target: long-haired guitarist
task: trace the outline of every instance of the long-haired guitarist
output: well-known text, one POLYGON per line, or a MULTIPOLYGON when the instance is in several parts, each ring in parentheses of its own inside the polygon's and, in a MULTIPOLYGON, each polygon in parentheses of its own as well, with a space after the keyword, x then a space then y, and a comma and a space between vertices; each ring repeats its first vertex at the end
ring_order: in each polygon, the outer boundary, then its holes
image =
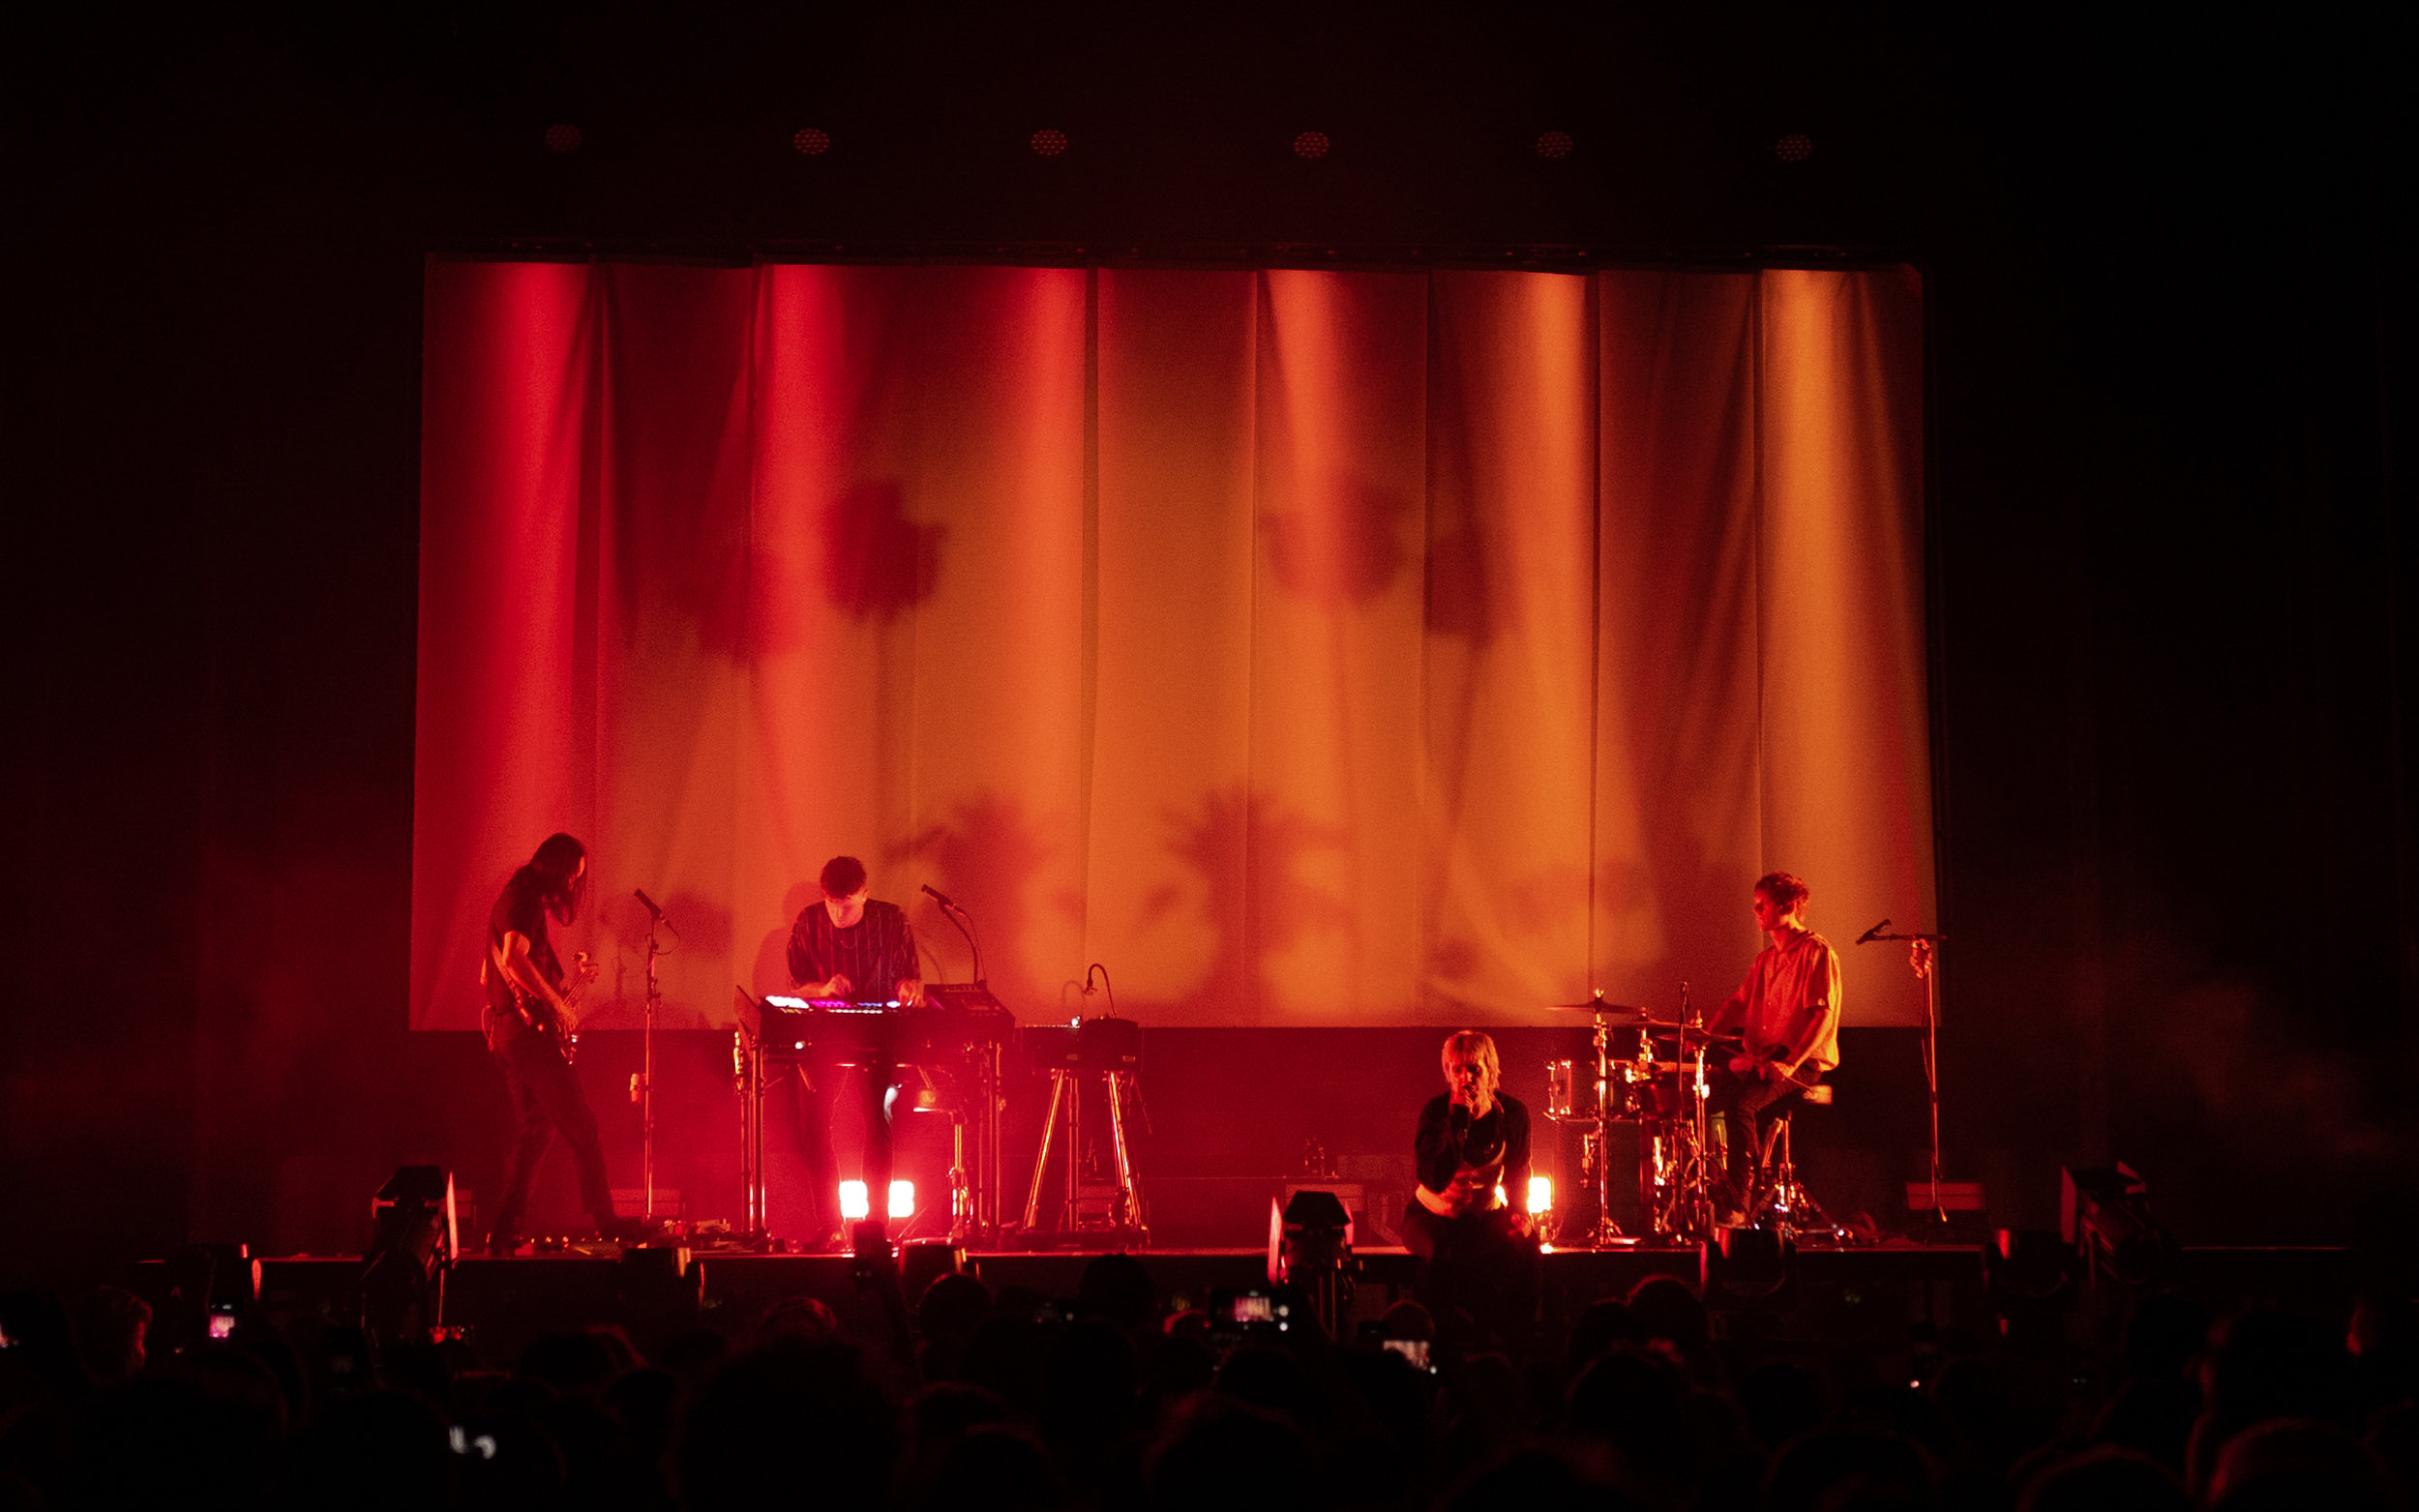
POLYGON ((1841 1009, 1841 971, 1836 951, 1804 923, 1811 890, 1796 875, 1777 871, 1758 879, 1752 889, 1753 918, 1769 943, 1757 955, 1744 982, 1706 1025, 1713 1033, 1737 1033, 1740 1041, 1724 1062, 1708 1071, 1708 1100, 1714 1140, 1727 1169, 1717 1205, 1717 1221, 1726 1227, 1744 1223, 1761 1152, 1761 1127, 1769 1109, 1815 1082, 1838 1062, 1837 1033, 1841 1009))
POLYGON ((584 893, 588 858, 581 841, 559 832, 544 842, 527 864, 515 871, 491 911, 482 974, 487 995, 485 1025, 489 1049, 505 1074, 516 1127, 504 1195, 490 1230, 489 1253, 510 1255, 521 1242, 520 1227, 539 1165, 558 1131, 573 1153, 583 1203, 602 1234, 617 1230, 596 1117, 582 1093, 566 1052, 576 1020, 577 982, 568 976, 550 940, 548 920, 567 926, 577 918, 584 893))
POLYGON ((1494 1041, 1482 1031, 1463 1030, 1447 1038, 1441 1054, 1447 1092, 1427 1102, 1418 1120, 1415 1148, 1419 1186, 1404 1215, 1405 1243, 1416 1259, 1415 1290, 1448 1331, 1491 1333, 1517 1347, 1533 1320, 1538 1279, 1538 1251, 1528 1203, 1531 1170, 1531 1120, 1526 1105, 1500 1090, 1501 1063, 1494 1041))

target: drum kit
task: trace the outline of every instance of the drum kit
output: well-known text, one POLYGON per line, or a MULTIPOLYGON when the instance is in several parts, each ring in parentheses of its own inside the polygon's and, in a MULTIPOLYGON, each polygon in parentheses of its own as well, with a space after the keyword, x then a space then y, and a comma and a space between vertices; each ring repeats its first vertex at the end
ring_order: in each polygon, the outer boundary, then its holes
POLYGON ((1556 1242, 1570 1247, 1621 1248, 1645 1242, 1690 1243, 1712 1238, 1716 1226, 1715 1198, 1721 1177, 1720 1157, 1712 1141, 1709 1071, 1738 1050, 1738 1037, 1712 1033, 1690 1008, 1685 984, 1678 1015, 1665 1019, 1645 1008, 1607 1002, 1599 991, 1588 1001, 1547 1005, 1555 1010, 1590 1013, 1593 1026, 1591 1056, 1547 1061, 1546 1118, 1580 1130, 1582 1179, 1596 1201, 1593 1228, 1562 1230, 1556 1242), (1612 1217, 1614 1179, 1609 1138, 1619 1124, 1637 1129, 1639 1234, 1625 1234, 1612 1217))

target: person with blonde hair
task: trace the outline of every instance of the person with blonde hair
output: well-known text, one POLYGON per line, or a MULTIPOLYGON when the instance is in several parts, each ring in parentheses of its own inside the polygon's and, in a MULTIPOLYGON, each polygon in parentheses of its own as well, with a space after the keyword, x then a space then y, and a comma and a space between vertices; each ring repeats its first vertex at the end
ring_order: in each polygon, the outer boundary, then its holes
POLYGON ((1500 1060, 1494 1041, 1482 1031, 1462 1030, 1446 1039, 1441 1057, 1448 1091, 1424 1105, 1414 1140, 1419 1185, 1406 1210, 1403 1235, 1415 1259, 1415 1293, 1448 1327, 1493 1334, 1517 1347, 1534 1320, 1538 1286, 1538 1260, 1534 1225, 1527 1206, 1531 1168, 1531 1119, 1525 1104, 1502 1092, 1500 1060))

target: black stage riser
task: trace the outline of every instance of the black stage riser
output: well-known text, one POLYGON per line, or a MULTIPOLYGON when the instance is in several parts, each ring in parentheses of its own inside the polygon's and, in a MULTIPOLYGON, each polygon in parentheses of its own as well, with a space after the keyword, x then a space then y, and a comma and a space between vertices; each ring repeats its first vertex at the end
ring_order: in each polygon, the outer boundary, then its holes
MULTIPOLYGON (((847 1319, 863 1307, 848 1257, 698 1253, 680 1272, 674 1252, 658 1251, 624 1260, 575 1255, 463 1260, 446 1276, 445 1321, 464 1328, 480 1359, 506 1364, 541 1334, 598 1326, 623 1327, 642 1349, 701 1325, 742 1343, 775 1302, 802 1296, 818 1298, 847 1319)), ((1905 1246, 1869 1250, 1808 1250, 1795 1255, 1777 1287, 1736 1290, 1717 1276, 1705 1291, 1717 1334, 1774 1352, 1861 1356, 1877 1362, 1904 1355, 1916 1340, 1958 1332, 1980 1337, 2000 1330, 2004 1313, 1986 1290, 1982 1252, 1971 1246, 1905 1246)), ((2354 1279, 2355 1252, 2338 1249, 2191 1249, 2165 1284, 2222 1311, 2265 1298, 2294 1298, 2304 1306, 2347 1307, 2354 1279)), ((1543 1257, 1544 1319, 1551 1338, 1598 1298, 1625 1296, 1648 1277, 1666 1275, 1702 1285, 1703 1258, 1693 1249, 1551 1252, 1543 1257)), ((262 1261, 261 1309, 271 1321, 358 1319, 361 1262, 351 1258, 297 1258, 262 1261)), ((1266 1257, 1256 1250, 1150 1251, 1140 1257, 1168 1308, 1204 1305, 1212 1290, 1266 1285, 1266 1257)), ((971 1254, 967 1264, 997 1294, 1020 1290, 1036 1298, 1072 1299, 1094 1252, 971 1254)), ((1352 1319, 1372 1319, 1410 1290, 1411 1258, 1399 1249, 1362 1253, 1352 1319)), ((2121 1314, 2128 1295, 2113 1286, 2074 1289, 2031 1312, 2071 1334, 2121 1314)))

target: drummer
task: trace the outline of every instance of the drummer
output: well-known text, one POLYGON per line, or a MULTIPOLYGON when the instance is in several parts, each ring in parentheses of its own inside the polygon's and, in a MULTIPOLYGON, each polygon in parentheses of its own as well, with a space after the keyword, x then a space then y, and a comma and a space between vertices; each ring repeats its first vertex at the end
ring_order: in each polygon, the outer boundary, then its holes
POLYGON ((1736 1228, 1747 1222, 1762 1149, 1761 1131, 1770 1109, 1813 1084, 1838 1063, 1837 1033, 1841 1008, 1840 969, 1836 951, 1803 922, 1811 892, 1803 880, 1782 871, 1759 878, 1752 888, 1752 914, 1769 943, 1755 958, 1744 982, 1708 1023, 1711 1033, 1740 1035, 1738 1050, 1707 1076, 1712 1141, 1725 1174, 1715 1201, 1717 1226, 1736 1228))

